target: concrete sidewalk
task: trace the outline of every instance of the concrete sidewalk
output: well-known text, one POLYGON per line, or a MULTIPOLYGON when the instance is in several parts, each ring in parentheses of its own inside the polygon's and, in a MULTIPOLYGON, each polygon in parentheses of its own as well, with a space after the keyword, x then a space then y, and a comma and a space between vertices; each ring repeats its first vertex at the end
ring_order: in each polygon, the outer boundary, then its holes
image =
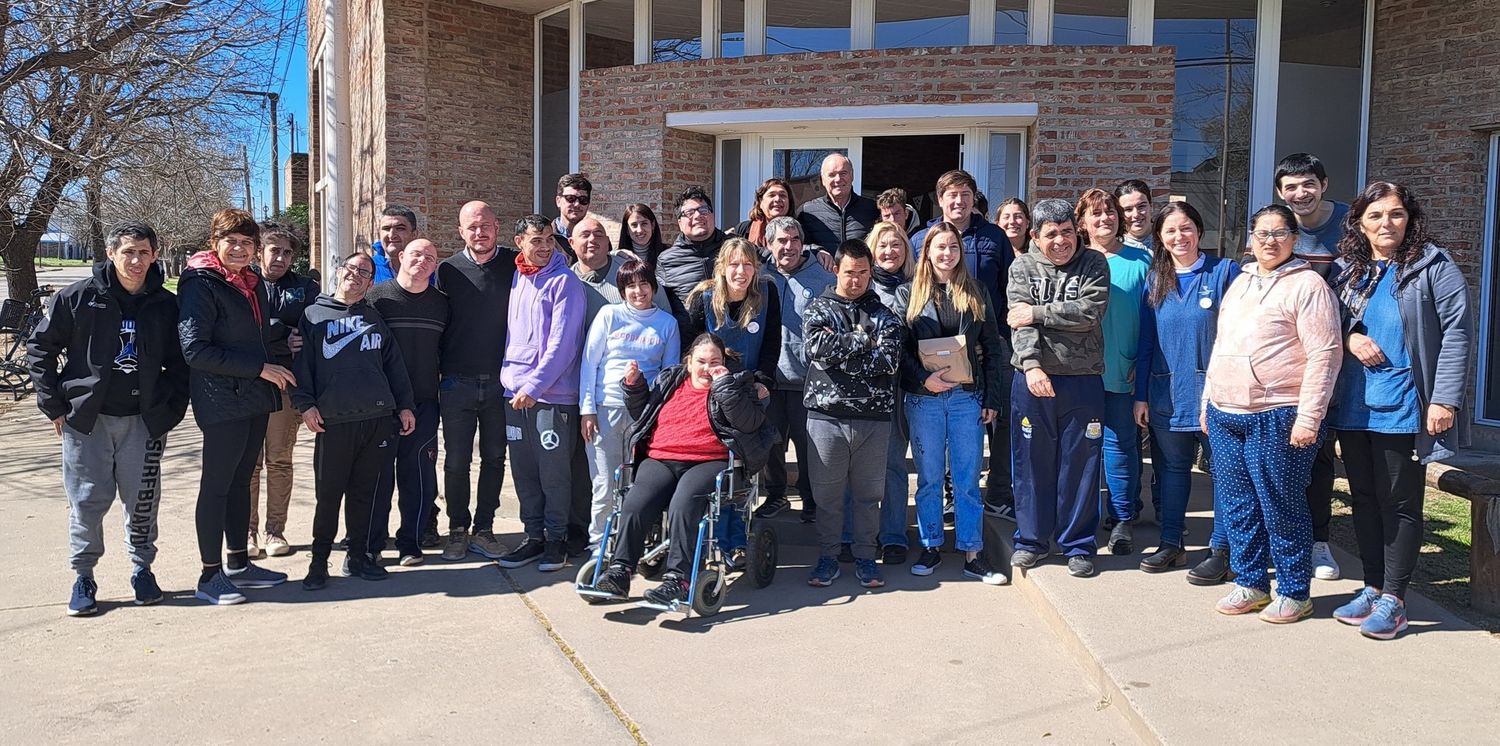
MULTIPOLYGON (((525 743, 1137 743, 1137 736, 1069 654, 1023 592, 962 581, 955 554, 929 579, 893 567, 886 590, 864 593, 847 573, 831 590, 806 587, 812 528, 784 521, 783 568, 769 589, 733 584, 723 613, 709 620, 652 614, 627 606, 588 606, 571 590, 575 568, 546 575, 531 567, 505 572, 477 559, 397 569, 381 584, 336 578, 320 593, 304 592, 296 582, 251 595, 243 606, 213 608, 191 598, 198 565, 192 522, 200 437, 190 419, 170 436, 163 470, 168 474, 156 571, 170 598, 158 607, 132 606, 118 511, 110 513, 108 551, 97 572, 103 613, 94 618, 68 619, 67 504, 61 492, 58 442, 29 399, 0 418, 0 441, 9 447, 0 471, 0 540, 9 560, 0 567, 0 702, 5 702, 6 743, 67 743, 146 738, 166 743, 495 741, 525 743)), ((312 506, 312 437, 303 431, 289 533, 299 553, 263 562, 299 580, 305 572, 312 506)), ((518 539, 514 496, 507 487, 498 527, 512 546, 518 539)))

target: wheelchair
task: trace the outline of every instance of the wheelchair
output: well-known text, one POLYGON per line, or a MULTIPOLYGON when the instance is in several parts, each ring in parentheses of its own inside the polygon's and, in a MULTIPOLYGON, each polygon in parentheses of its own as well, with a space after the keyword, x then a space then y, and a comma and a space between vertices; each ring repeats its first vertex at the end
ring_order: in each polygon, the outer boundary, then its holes
MULTIPOLYGON (((759 476, 744 477, 742 463, 731 451, 728 467, 719 472, 704 515, 699 522, 687 601, 662 606, 639 600, 638 606, 665 611, 683 611, 705 617, 717 614, 724 604, 729 562, 716 534, 719 519, 725 511, 738 511, 746 524, 748 536, 745 570, 755 588, 764 588, 774 580, 780 545, 775 531, 768 522, 754 519, 753 512, 759 498, 759 476)), ((632 467, 623 464, 616 472, 617 484, 612 508, 605 524, 604 535, 595 552, 578 570, 574 589, 586 603, 597 604, 619 599, 597 588, 597 583, 609 566, 621 537, 621 509, 632 480, 632 467)), ((656 580, 662 573, 672 538, 663 527, 664 523, 659 523, 649 534, 644 552, 637 565, 637 573, 647 580, 656 580)))

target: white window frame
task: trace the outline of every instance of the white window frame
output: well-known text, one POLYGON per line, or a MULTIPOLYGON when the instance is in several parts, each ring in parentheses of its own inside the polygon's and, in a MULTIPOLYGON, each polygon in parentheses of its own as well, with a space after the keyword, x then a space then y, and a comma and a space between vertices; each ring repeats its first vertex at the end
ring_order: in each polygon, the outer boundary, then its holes
MULTIPOLYGON (((742 191, 742 205, 749 205, 753 201, 754 189, 773 173, 772 156, 775 150, 796 149, 834 149, 845 148, 854 170, 851 188, 854 193, 859 193, 862 187, 862 135, 820 133, 814 136, 768 135, 760 137, 758 152, 754 154, 754 185, 747 194, 742 191)), ((742 173, 746 172, 751 164, 745 162, 748 153, 742 148, 742 173)))
POLYGON ((1500 385, 1500 381, 1491 381, 1488 368, 1492 345, 1500 344, 1500 330, 1486 327, 1496 303, 1500 303, 1500 283, 1493 279, 1500 265, 1500 227, 1497 223, 1497 212, 1500 208, 1500 131, 1490 133, 1487 164, 1484 232, 1481 255, 1479 323, 1474 326, 1479 332, 1474 414, 1474 424, 1500 428, 1500 412, 1485 411, 1485 393, 1491 386, 1500 385))

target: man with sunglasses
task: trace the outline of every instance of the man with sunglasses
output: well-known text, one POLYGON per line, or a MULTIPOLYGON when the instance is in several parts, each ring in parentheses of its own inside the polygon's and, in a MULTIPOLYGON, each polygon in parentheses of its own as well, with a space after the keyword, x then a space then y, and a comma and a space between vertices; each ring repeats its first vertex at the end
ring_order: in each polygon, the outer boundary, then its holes
POLYGON ((588 214, 592 191, 592 183, 583 173, 569 173, 560 178, 557 185, 555 201, 560 216, 553 221, 554 241, 559 249, 567 258, 570 265, 578 260, 570 244, 572 233, 575 228, 588 214))
POLYGON ((343 504, 348 541, 343 576, 374 580, 384 579, 387 573, 367 551, 373 495, 379 478, 394 454, 397 434, 408 435, 415 429, 414 398, 408 372, 390 328, 365 298, 374 277, 373 260, 362 252, 346 256, 337 269, 332 293, 320 295, 305 311, 298 329, 306 344, 295 360, 296 382, 290 397, 309 429, 315 433, 315 506, 311 563, 303 584, 307 590, 320 590, 328 581, 327 565, 343 504))

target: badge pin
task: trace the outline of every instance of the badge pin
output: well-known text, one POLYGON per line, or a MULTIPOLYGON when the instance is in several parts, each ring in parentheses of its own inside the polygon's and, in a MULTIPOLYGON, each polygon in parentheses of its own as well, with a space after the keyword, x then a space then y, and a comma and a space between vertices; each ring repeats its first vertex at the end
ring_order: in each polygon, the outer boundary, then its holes
POLYGON ((754 334, 758 333, 760 330, 760 324, 756 321, 751 321, 746 328, 747 332, 754 334))
POLYGON ((1209 309, 1212 307, 1213 303, 1212 299, 1207 296, 1200 298, 1199 304, 1201 308, 1205 309, 1209 309))

